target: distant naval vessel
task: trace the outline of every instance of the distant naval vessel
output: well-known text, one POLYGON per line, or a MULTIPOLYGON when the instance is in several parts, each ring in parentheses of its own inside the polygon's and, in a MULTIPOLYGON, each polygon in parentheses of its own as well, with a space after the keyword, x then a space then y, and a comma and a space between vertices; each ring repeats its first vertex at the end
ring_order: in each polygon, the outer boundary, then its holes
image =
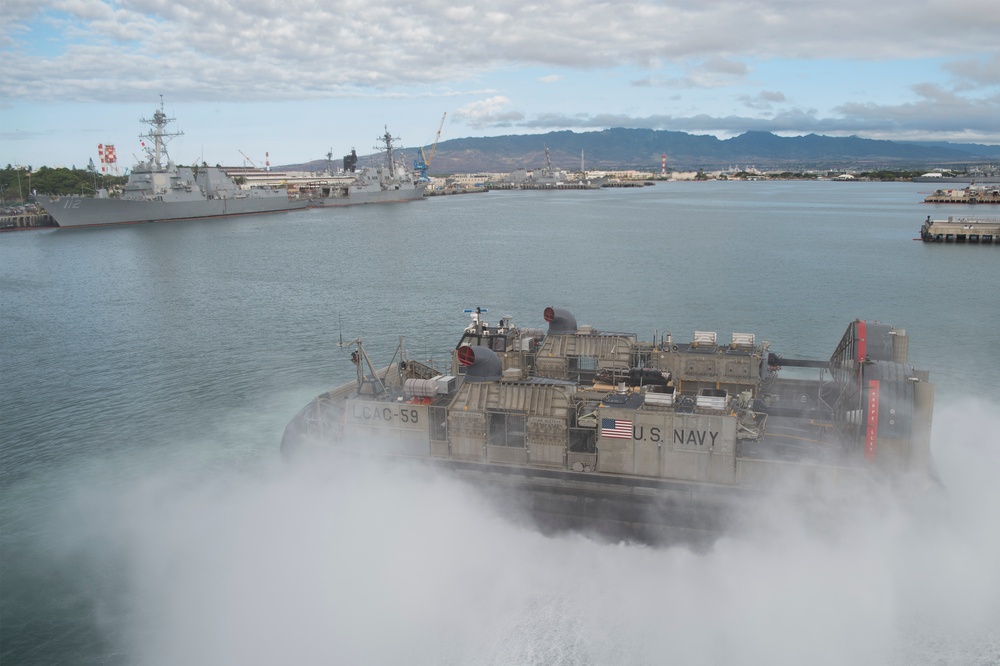
POLYGON ((393 142, 399 140, 392 136, 386 127, 376 148, 382 155, 381 164, 364 167, 357 171, 358 156, 355 150, 343 157, 344 173, 354 179, 341 184, 327 184, 300 189, 300 196, 306 195, 309 207, 344 206, 362 204, 404 202, 422 199, 427 182, 405 168, 405 163, 396 156, 393 142))
POLYGON ((287 211, 306 208, 306 201, 290 200, 285 187, 253 187, 243 189, 219 167, 178 167, 169 158, 165 143, 183 133, 166 131, 167 125, 174 120, 164 113, 162 97, 160 106, 151 119, 140 120, 153 128, 141 137, 148 159, 138 163, 131 171, 121 197, 111 197, 106 190, 99 190, 96 197, 70 196, 37 196, 36 200, 60 227, 79 227, 218 217, 287 211))

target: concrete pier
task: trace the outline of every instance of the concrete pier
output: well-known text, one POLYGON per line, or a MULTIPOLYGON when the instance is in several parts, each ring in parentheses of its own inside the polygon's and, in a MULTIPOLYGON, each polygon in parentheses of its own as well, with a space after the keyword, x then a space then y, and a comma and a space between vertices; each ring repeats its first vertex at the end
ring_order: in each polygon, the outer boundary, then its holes
POLYGON ((651 186, 655 185, 655 181, 629 180, 609 180, 602 184, 602 188, 627 188, 651 186))
POLYGON ((6 214, 0 215, 0 231, 9 231, 21 229, 52 227, 57 227, 57 225, 52 217, 48 213, 28 213, 6 214))
POLYGON ((950 217, 946 220, 933 220, 928 216, 920 231, 920 240, 925 242, 942 243, 954 243, 980 245, 993 245, 1000 246, 1000 219, 975 219, 950 217))
POLYGON ((974 204, 1000 204, 1000 186, 983 186, 971 185, 963 189, 940 189, 925 198, 924 203, 974 204))
POLYGON ((600 189, 600 185, 589 184, 572 181, 552 183, 516 182, 491 182, 485 186, 490 190, 595 190, 600 189))

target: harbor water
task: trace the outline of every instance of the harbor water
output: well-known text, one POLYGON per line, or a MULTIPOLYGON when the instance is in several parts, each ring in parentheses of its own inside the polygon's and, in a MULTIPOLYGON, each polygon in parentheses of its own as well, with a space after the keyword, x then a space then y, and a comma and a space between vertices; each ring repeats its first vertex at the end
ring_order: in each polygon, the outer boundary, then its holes
POLYGON ((996 247, 914 243, 923 219, 955 215, 954 207, 923 204, 926 183, 704 182, 594 191, 502 192, 431 198, 418 202, 119 227, 29 230, 0 234, 0 663, 14 664, 831 664, 992 664, 1000 662, 1000 400, 1000 251, 996 247), (928 512, 892 506, 834 534, 817 534, 770 515, 767 533, 721 540, 700 550, 607 542, 581 534, 541 535, 457 480, 390 466, 312 467, 279 459, 278 445, 284 426, 313 396, 354 376, 345 342, 360 337, 376 365, 388 363, 402 336, 412 358, 444 360, 477 305, 524 326, 542 327, 545 306, 563 306, 594 328, 689 339, 695 330, 754 333, 785 357, 828 358, 851 320, 885 321, 908 331, 911 363, 929 371, 938 389, 931 449, 948 497, 928 512))

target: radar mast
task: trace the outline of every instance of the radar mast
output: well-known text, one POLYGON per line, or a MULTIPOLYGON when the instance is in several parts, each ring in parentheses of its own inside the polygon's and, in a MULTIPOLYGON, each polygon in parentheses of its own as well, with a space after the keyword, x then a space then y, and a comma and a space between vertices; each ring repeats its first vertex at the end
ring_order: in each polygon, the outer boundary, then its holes
POLYGON ((156 170, 162 170, 161 156, 169 158, 166 148, 166 143, 175 137, 183 135, 183 132, 165 132, 167 124, 176 120, 175 118, 168 118, 164 111, 163 95, 160 95, 161 102, 160 107, 153 115, 152 119, 144 118, 140 120, 154 128, 145 134, 140 134, 139 139, 149 139, 153 144, 148 146, 144 140, 142 144, 151 163, 156 170))

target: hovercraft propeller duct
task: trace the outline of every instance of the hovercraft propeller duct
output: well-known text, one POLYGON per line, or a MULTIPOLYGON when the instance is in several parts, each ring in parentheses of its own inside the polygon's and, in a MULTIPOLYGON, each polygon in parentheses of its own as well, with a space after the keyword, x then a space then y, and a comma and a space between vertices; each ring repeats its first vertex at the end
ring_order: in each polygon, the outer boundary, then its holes
POLYGON ((471 382, 482 382, 499 381, 503 375, 502 362, 493 350, 483 346, 463 346, 458 348, 457 353, 459 363, 466 368, 465 380, 471 382))
POLYGON ((545 321, 549 323, 548 334, 574 334, 578 332, 578 327, 576 319, 569 310, 563 308, 553 307, 546 307, 543 314, 545 321))

